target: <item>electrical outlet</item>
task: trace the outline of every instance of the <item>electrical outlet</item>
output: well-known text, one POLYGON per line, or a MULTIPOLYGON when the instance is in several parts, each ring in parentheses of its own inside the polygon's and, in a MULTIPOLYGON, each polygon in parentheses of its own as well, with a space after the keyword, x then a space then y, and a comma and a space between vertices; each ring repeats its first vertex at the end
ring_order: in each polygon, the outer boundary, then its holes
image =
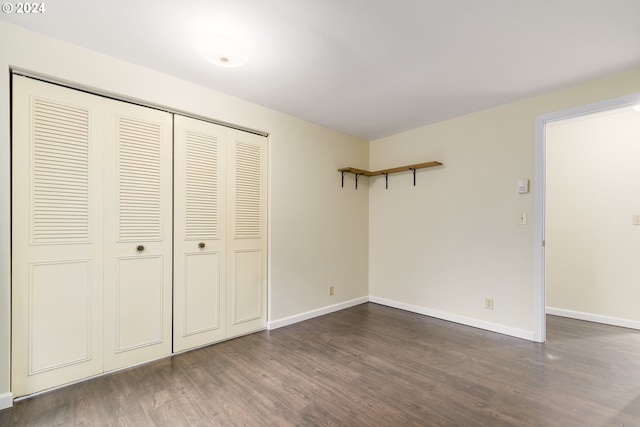
POLYGON ((485 308, 488 310, 493 310, 494 306, 493 298, 486 298, 485 301, 485 308))
POLYGON ((333 296, 334 294, 334 286, 332 285, 330 286, 329 287, 329 296, 333 296))

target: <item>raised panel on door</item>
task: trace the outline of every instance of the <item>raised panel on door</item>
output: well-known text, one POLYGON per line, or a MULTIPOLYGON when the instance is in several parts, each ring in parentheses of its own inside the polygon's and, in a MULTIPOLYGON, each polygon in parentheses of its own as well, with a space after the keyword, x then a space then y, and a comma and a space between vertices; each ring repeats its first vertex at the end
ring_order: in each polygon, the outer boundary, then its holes
POLYGON ((169 113, 107 99, 105 119, 105 224, 104 228, 105 254, 105 370, 112 370, 144 362, 171 354, 172 278, 172 119, 169 113))
POLYGON ((228 234, 227 245, 229 253, 227 260, 227 336, 232 337, 266 328, 267 310, 267 142, 265 137, 237 130, 228 130, 228 195, 228 234))
POLYGON ((13 76, 12 202, 12 392, 18 397, 101 373, 103 368, 102 297, 103 288, 102 191, 103 101, 98 97, 24 77, 13 76))
POLYGON ((214 124, 177 115, 174 119, 174 334, 174 351, 180 351, 212 343, 225 338, 225 308, 226 224, 226 128, 214 124))

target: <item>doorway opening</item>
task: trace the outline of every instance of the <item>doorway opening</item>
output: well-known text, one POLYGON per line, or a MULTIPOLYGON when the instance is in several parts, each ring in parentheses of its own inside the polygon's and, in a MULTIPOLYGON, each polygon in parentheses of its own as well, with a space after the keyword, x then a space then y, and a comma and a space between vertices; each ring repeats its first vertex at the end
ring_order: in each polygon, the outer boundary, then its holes
MULTIPOLYGON (((547 273, 546 254, 547 225, 546 221, 548 196, 547 191, 547 129, 547 125, 555 125, 563 121, 622 108, 628 108, 640 104, 640 93, 622 97, 546 114, 536 117, 535 129, 536 133, 535 146, 535 189, 534 258, 534 341, 541 342, 546 342, 546 277, 547 273)), ((591 182, 584 182, 585 187, 591 182)), ((598 164, 592 167, 597 168, 598 164)))

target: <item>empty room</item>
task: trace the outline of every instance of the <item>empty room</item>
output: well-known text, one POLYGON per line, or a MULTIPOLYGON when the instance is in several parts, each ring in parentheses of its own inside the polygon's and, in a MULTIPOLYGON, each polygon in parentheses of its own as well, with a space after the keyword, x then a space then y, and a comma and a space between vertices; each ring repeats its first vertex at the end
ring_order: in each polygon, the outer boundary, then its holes
POLYGON ((479 1, 286 0, 128 1, 67 0, 63 2, 3 3, 0 27, 0 426, 424 425, 429 426, 640 426, 640 181, 636 168, 640 154, 640 7, 637 0, 479 1))

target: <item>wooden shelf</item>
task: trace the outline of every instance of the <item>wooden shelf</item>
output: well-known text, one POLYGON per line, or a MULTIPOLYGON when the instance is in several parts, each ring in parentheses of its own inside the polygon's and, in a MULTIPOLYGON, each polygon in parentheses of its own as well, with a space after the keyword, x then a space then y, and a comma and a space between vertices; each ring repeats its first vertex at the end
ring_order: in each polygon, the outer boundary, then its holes
POLYGON ((337 171, 360 175, 369 176, 376 176, 385 174, 389 174, 408 171, 431 167, 443 165, 441 162, 431 161, 427 162, 404 166, 389 169, 385 169, 371 172, 366 170, 351 167, 347 167, 339 169, 337 171))
POLYGON ((356 168, 350 167, 345 167, 347 168, 342 168, 337 170, 344 173, 351 173, 357 175, 372 176, 372 173, 368 171, 356 168))
POLYGON ((388 175, 395 173, 408 171, 412 171, 414 175, 414 187, 415 185, 415 171, 419 169, 437 166, 441 166, 442 162, 433 161, 420 163, 375 171, 369 171, 357 168, 347 167, 338 169, 338 171, 342 173, 343 180, 342 181, 342 186, 344 186, 344 174, 349 173, 356 175, 356 188, 357 190, 358 176, 374 176, 385 175, 386 182, 388 189, 388 175))

